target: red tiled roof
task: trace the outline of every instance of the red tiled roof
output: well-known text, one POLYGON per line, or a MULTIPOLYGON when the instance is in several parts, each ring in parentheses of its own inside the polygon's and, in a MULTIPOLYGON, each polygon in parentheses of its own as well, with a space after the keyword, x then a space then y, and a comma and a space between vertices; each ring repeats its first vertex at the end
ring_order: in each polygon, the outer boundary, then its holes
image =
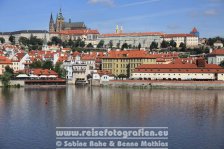
POLYGON ((95 34, 99 34, 98 30, 83 29, 79 29, 81 30, 64 30, 60 32, 59 33, 59 34, 70 35, 82 35, 95 34))
POLYGON ((0 56, 0 64, 12 64, 11 59, 10 61, 7 57, 3 56, 0 56))
POLYGON ((141 65, 134 70, 135 73, 201 73, 220 72, 224 73, 224 69, 221 67, 215 64, 206 64, 205 67, 197 67, 197 65, 195 64, 144 64, 142 65, 141 65))
POLYGON ((32 74, 40 76, 38 75, 44 75, 49 76, 50 75, 54 75, 58 76, 58 75, 55 71, 46 69, 32 69, 31 71, 31 75, 32 74))
POLYGON ((138 33, 120 33, 106 34, 102 34, 103 37, 121 37, 124 36, 122 37, 129 36, 160 36, 164 34, 165 33, 157 32, 140 32, 138 33))
POLYGON ((57 62, 63 62, 67 60, 68 58, 68 56, 66 55, 64 56, 60 56, 57 62))
POLYGON ((81 58, 81 60, 95 60, 96 58, 96 56, 94 55, 82 55, 81 58))
POLYGON ((169 38, 182 37, 197 37, 195 35, 191 34, 164 34, 163 37, 165 38, 169 38))
POLYGON ((97 72, 100 76, 107 75, 112 76, 112 72, 108 70, 97 70, 97 72))
POLYGON ((216 55, 224 55, 224 49, 215 49, 217 50, 213 50, 212 53, 208 54, 211 55, 209 54, 216 55))
POLYGON ((192 33, 194 33, 198 32, 196 28, 194 27, 192 31, 192 33))

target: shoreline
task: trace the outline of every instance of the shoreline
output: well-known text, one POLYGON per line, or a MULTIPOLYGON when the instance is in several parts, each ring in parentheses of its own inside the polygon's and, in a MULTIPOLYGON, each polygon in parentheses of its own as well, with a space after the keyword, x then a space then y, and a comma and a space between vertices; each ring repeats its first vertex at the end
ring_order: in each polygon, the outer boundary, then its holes
POLYGON ((109 87, 123 88, 150 89, 184 89, 203 90, 223 90, 224 88, 224 82, 222 81, 156 81, 134 80, 113 80, 115 81, 103 82, 100 84, 95 84, 92 86, 109 87))

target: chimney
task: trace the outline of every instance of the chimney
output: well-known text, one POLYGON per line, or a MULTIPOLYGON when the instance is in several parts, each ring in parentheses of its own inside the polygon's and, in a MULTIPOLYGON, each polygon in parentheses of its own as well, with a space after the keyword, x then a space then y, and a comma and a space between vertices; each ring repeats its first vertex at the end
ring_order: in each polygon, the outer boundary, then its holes
POLYGON ((196 62, 197 67, 205 67, 206 63, 207 62, 203 59, 197 59, 196 62))

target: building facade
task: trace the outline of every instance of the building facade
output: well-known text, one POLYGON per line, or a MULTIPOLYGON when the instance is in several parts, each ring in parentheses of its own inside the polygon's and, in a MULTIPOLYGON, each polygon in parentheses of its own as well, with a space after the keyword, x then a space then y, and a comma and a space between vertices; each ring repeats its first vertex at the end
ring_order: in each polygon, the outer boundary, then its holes
POLYGON ((224 49, 215 49, 217 50, 213 50, 209 55, 208 53, 208 63, 211 64, 215 64, 219 65, 224 59, 224 49))
POLYGON ((58 14, 57 15, 55 23, 53 17, 53 16, 51 13, 49 24, 49 31, 50 33, 59 32, 63 30, 74 30, 87 29, 87 28, 84 22, 72 22, 70 18, 69 21, 70 22, 65 22, 64 16, 63 16, 61 8, 58 14))
POLYGON ((199 42, 199 38, 196 36, 192 34, 164 34, 161 38, 163 39, 160 41, 164 40, 170 42, 172 40, 176 42, 177 46, 178 48, 182 42, 183 43, 187 46, 185 47, 194 47, 198 46, 199 42))
POLYGON ((147 51, 141 50, 130 50, 128 51, 112 51, 108 52, 108 55, 103 57, 102 60, 102 70, 106 71, 110 71, 113 75, 118 76, 122 74, 122 75, 126 75, 128 78, 132 72, 133 72, 135 68, 143 64, 156 64, 156 60, 157 56, 150 54, 147 53, 147 51))
POLYGON ((103 40, 105 45, 109 47, 109 44, 112 43, 114 48, 121 48, 121 46, 125 43, 132 46, 133 47, 138 47, 139 43, 141 46, 141 48, 149 48, 152 42, 156 42, 160 47, 160 38, 163 33, 157 32, 153 32, 135 33, 128 33, 116 32, 118 33, 108 34, 103 34, 99 36, 98 41, 103 40))
POLYGON ((204 62, 198 62, 195 64, 184 63, 180 64, 158 64, 154 65, 152 64, 148 64, 142 65, 136 68, 131 77, 132 79, 149 80, 196 80, 194 81, 203 80, 220 80, 224 81, 224 69, 221 67, 217 65, 213 64, 207 64, 204 62))

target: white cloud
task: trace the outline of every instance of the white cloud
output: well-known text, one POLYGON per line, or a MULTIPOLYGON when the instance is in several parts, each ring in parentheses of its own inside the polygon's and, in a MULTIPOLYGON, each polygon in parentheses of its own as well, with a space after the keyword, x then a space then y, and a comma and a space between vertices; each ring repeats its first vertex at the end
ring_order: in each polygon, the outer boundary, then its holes
POLYGON ((209 9, 208 11, 207 9, 204 13, 205 16, 213 16, 218 15, 218 11, 214 9, 209 9))
POLYGON ((146 1, 142 1, 130 3, 119 6, 120 7, 129 7, 133 6, 146 4, 149 3, 158 2, 162 0, 144 0, 146 1))
POLYGON ((104 4, 109 6, 113 6, 114 5, 114 1, 112 0, 89 0, 87 1, 91 4, 104 4))

